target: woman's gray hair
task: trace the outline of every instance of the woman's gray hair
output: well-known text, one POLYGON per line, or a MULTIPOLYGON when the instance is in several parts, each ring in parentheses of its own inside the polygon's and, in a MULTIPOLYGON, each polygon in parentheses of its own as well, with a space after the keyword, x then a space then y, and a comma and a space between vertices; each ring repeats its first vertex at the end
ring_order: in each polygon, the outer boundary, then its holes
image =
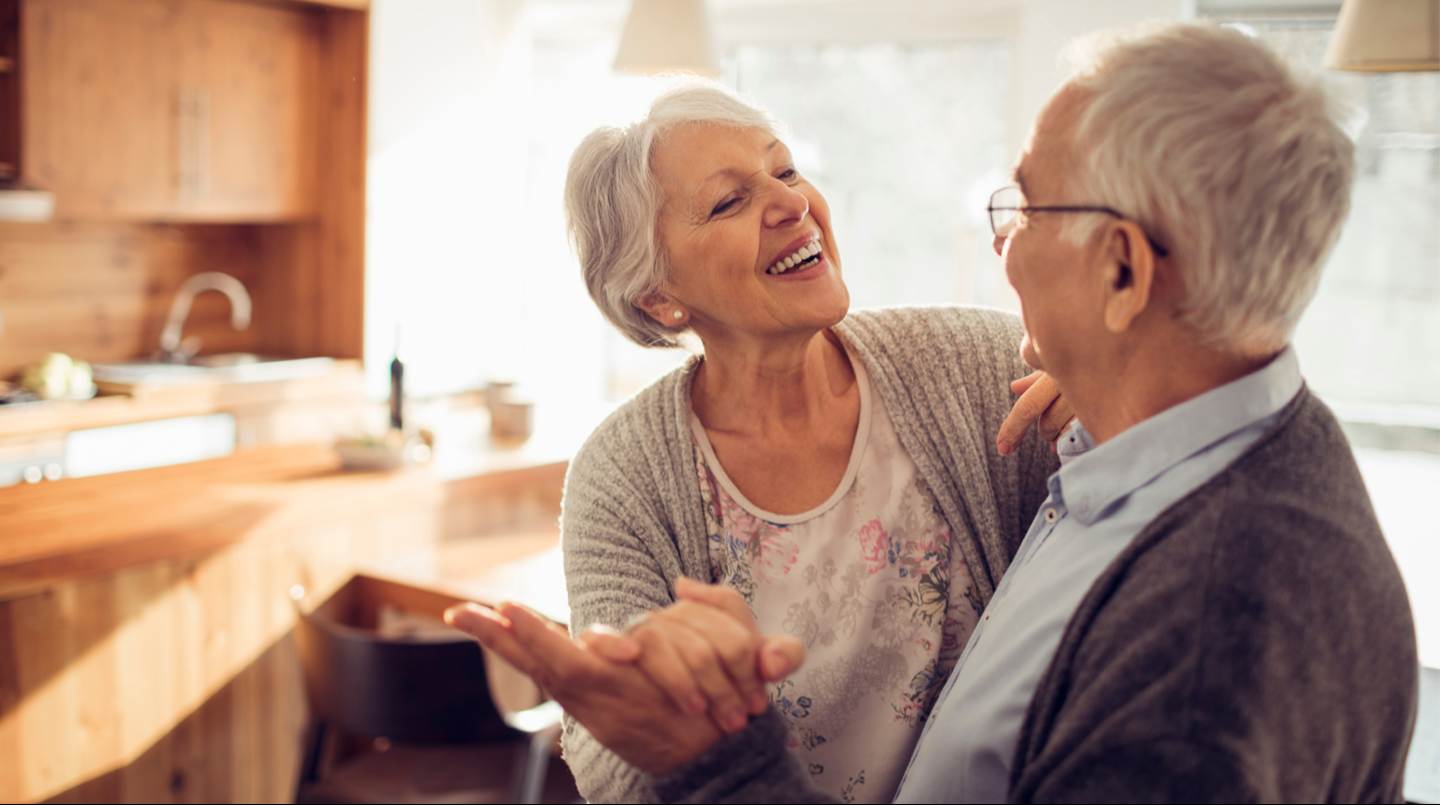
POLYGON ((678 346, 677 337, 683 330, 659 324, 636 305, 645 295, 660 288, 669 268, 657 234, 658 215, 663 198, 650 164, 652 149, 666 131, 680 124, 699 122, 777 132, 770 115, 744 102, 715 83, 692 80, 659 96, 644 118, 626 127, 603 127, 591 133, 576 148, 569 166, 565 191, 567 227, 589 293, 602 312, 628 339, 647 347, 678 346))
MULTIPOLYGON (((1348 213, 1355 147, 1333 117, 1331 103, 1318 83, 1298 78, 1266 47, 1235 29, 1195 23, 1146 29, 1115 40, 1092 39, 1077 48, 1079 67, 1071 82, 1088 94, 1076 130, 1075 146, 1084 154, 1071 190, 1077 203, 1107 204, 1132 217, 1172 252, 1183 287, 1179 317, 1213 346, 1250 353, 1277 350, 1286 344, 1318 284, 1320 271, 1348 213)), ((1101 222, 1088 216, 1066 224, 1073 238, 1101 222)))

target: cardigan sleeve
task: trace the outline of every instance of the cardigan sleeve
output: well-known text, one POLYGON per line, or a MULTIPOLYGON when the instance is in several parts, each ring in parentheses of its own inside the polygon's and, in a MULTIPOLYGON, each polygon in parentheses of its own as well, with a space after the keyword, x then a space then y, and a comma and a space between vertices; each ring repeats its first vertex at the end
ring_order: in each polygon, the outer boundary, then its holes
POLYGON ((664 802, 693 803, 805 803, 838 802, 810 785, 808 776, 798 761, 786 748, 787 727, 773 708, 754 720, 743 732, 722 739, 698 759, 660 779, 657 784, 659 794, 664 802))
MULTIPOLYGON (((680 574, 678 560, 653 551, 651 546, 668 538, 659 512, 648 505, 636 488, 638 474, 627 471, 613 449, 607 449, 608 434, 602 431, 592 438, 573 461, 567 475, 562 508, 561 532, 573 635, 596 623, 622 628, 640 614, 673 604, 672 579, 680 574)), ((566 714, 563 735, 563 750, 581 795, 590 802, 656 802, 652 779, 600 744, 584 727, 566 714)))
MULTIPOLYGON (((989 458, 992 480, 1000 494, 1002 525, 1013 551, 1018 549, 1036 514, 1048 495, 1047 480, 1059 467, 1059 461, 1051 443, 1040 435, 1038 427, 1032 427, 1019 442, 1014 452, 1009 457, 999 457, 992 446, 989 458)), ((1035 371, 1020 359, 1019 345, 1024 332, 1017 318, 1007 317, 1003 322, 996 360, 999 365, 1007 368, 1011 381, 1035 371)), ((1017 396, 1009 395, 1009 402, 1000 418, 1002 423, 1017 396)), ((999 430, 997 423, 990 435, 992 443, 999 430)))

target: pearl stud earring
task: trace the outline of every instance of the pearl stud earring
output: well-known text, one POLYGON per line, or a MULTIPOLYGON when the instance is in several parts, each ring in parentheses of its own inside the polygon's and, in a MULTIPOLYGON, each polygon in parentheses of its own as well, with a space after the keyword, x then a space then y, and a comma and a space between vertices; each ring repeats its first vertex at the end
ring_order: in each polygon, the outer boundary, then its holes
POLYGON ((673 311, 672 318, 677 321, 683 319, 684 315, 683 311, 678 309, 673 311))

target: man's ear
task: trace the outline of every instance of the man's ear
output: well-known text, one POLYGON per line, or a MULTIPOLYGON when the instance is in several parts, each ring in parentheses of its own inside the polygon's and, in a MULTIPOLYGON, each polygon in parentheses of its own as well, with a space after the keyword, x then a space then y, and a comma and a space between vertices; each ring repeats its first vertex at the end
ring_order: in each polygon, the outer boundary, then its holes
POLYGON ((1101 255, 1104 262, 1104 324, 1111 333, 1126 331, 1142 313, 1151 305, 1155 274, 1154 254, 1139 226, 1132 221, 1117 221, 1109 228, 1101 255))

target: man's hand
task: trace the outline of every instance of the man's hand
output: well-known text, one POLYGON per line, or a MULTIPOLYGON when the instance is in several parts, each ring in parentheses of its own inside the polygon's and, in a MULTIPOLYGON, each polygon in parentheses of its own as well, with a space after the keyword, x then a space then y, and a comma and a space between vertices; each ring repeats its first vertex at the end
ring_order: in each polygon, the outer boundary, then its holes
POLYGON ((997 450, 1002 455, 1010 455, 1030 427, 1035 426, 1042 437, 1053 445, 1074 418, 1074 410, 1061 395, 1060 390, 1053 378, 1040 370, 1010 383, 1012 392, 1019 395, 1010 412, 1002 424, 997 437, 997 450))

